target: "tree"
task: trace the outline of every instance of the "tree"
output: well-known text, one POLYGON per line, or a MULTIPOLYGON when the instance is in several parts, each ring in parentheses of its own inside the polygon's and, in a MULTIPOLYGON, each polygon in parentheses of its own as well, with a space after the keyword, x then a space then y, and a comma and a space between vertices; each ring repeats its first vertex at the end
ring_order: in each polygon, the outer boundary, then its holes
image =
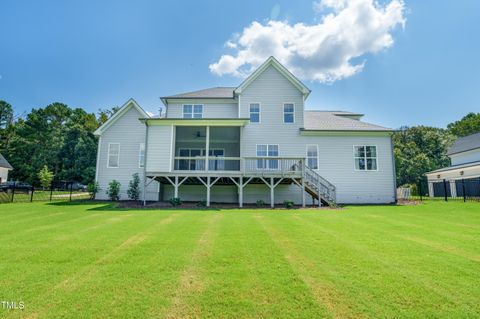
POLYGON ((140 197, 140 191, 139 187, 140 181, 139 175, 140 174, 136 173, 132 175, 132 179, 129 183, 129 187, 127 191, 127 196, 128 194, 129 199, 137 201, 140 197))
POLYGON ((120 198, 120 188, 121 184, 117 181, 116 180, 112 180, 109 184, 106 194, 109 196, 110 200, 114 201, 118 201, 120 198))
POLYGON ((48 168, 45 164, 38 174, 38 177, 40 181, 40 184, 44 189, 49 187, 53 181, 54 175, 48 168))
POLYGON ((458 137, 462 137, 476 133, 480 132, 480 113, 469 113, 460 120, 449 124, 447 127, 450 133, 458 137))
POLYGON ((447 131, 442 129, 432 127, 420 126, 415 127, 403 127, 393 135, 395 161, 396 165, 397 185, 412 184, 416 184, 421 181, 425 173, 449 165, 450 161, 446 154, 448 148, 453 142, 455 138, 447 131))

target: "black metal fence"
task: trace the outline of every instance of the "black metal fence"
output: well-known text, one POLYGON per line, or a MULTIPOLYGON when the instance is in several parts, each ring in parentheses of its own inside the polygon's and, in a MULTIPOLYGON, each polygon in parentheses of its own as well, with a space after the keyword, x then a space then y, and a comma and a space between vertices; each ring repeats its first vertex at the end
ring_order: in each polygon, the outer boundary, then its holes
POLYGON ((0 184, 0 203, 17 202, 53 201, 70 201, 91 199, 93 195, 87 190, 86 186, 74 181, 53 181, 49 187, 35 187, 25 183, 19 182, 11 182, 0 184))
POLYGON ((440 200, 447 201, 451 200, 470 201, 480 201, 480 177, 475 178, 471 178, 450 180, 444 179, 428 182, 426 178, 423 179, 419 182, 417 184, 399 188, 398 194, 398 198, 402 199, 423 200, 427 199, 432 200, 440 200))

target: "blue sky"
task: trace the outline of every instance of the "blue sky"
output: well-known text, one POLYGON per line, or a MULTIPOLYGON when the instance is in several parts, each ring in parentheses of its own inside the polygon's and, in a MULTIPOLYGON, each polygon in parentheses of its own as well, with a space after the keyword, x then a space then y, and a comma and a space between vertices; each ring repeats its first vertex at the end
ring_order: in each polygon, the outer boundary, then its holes
MULTIPOLYGON (((161 105, 160 96, 215 86, 236 86, 242 79, 227 72, 220 76, 212 72, 209 66, 218 62, 222 55, 239 53, 225 44, 255 21, 265 27, 269 20, 282 21, 287 25, 299 23, 310 25, 318 24, 325 12, 317 12, 313 1, 270 1, 264 0, 214 1, 42 1, 3 0, 0 5, 0 98, 13 105, 17 114, 58 101, 93 112, 99 109, 123 104, 130 97, 135 98, 146 110, 157 113, 161 105)), ((326 110, 344 110, 366 113, 365 120, 397 129, 401 125, 432 125, 442 127, 471 111, 480 112, 480 42, 477 34, 480 29, 480 0, 451 1, 445 0, 405 0, 403 17, 407 20, 403 28, 396 25, 389 33, 393 39, 393 45, 374 53, 368 52, 352 59, 352 63, 364 63, 363 69, 355 74, 327 83, 306 78, 304 82, 312 91, 305 107, 326 110)), ((385 0, 380 5, 387 5, 391 1, 385 0)))

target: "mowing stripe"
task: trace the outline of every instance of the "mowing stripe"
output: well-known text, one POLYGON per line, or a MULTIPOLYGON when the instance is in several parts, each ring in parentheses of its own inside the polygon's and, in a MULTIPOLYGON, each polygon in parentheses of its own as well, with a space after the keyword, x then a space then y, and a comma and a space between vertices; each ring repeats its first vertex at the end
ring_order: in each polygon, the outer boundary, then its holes
MULTIPOLYGON (((137 246, 150 236, 162 226, 169 224, 177 218, 179 214, 172 214, 162 220, 154 225, 128 238, 112 250, 89 265, 84 267, 83 269, 58 283, 48 291, 42 294, 42 300, 48 300, 55 294, 57 290, 62 290, 64 294, 72 291, 84 284, 94 276, 99 270, 98 266, 103 264, 108 263, 120 258, 129 250, 137 246)), ((51 307, 53 305, 50 304, 32 314, 25 318, 37 318, 51 307)))
MULTIPOLYGON (((424 276, 415 272, 409 271, 404 268, 400 267, 396 264, 392 264, 386 261, 384 257, 355 242, 349 241, 340 236, 336 233, 322 226, 318 223, 314 224, 310 221, 304 219, 303 216, 295 215, 295 218, 304 222, 302 225, 307 225, 314 229, 320 230, 325 233, 334 238, 336 241, 344 246, 346 250, 355 250, 361 252, 361 256, 366 260, 373 260, 377 263, 384 265, 384 269, 388 269, 392 274, 401 275, 402 278, 413 286, 420 285, 444 299, 453 304, 459 305, 459 301, 452 298, 452 291, 443 286, 433 285, 428 282, 426 282, 424 276)), ((363 226, 368 229, 374 229, 371 227, 363 226)), ((390 237, 393 234, 389 233, 390 237)))
POLYGON ((188 303, 188 297, 194 294, 200 293, 205 289, 205 284, 201 277, 201 270, 200 265, 202 261, 207 259, 212 253, 216 238, 218 236, 217 229, 219 220, 223 218, 224 214, 220 213, 213 213, 213 217, 209 221, 206 229, 198 240, 197 247, 193 252, 190 259, 190 262, 183 271, 179 279, 177 288, 170 302, 170 307, 166 310, 165 317, 168 318, 185 318, 200 317, 200 311, 199 307, 188 303))
POLYGON ((264 230, 271 238, 279 250, 283 252, 284 256, 294 270, 309 289, 314 298, 319 305, 326 308, 333 318, 362 318, 365 316, 354 309, 354 307, 340 291, 335 287, 333 283, 322 282, 310 275, 311 272, 320 266, 309 258, 302 254, 290 243, 290 239, 266 223, 264 217, 256 214, 255 218, 260 224, 264 230))

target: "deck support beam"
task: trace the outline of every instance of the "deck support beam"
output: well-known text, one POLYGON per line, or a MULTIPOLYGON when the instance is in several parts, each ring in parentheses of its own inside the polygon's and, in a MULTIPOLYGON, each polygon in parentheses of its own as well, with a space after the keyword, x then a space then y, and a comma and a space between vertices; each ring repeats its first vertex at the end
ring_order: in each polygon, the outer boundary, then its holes
POLYGON ((248 178, 245 182, 243 176, 239 176, 241 177, 238 177, 238 182, 236 181, 234 177, 230 177, 230 179, 238 188, 239 203, 239 207, 242 208, 243 206, 243 188, 254 178, 252 177, 248 178))
POLYGON ((198 180, 206 187, 207 191, 207 195, 206 206, 209 207, 210 207, 211 188, 220 178, 221 177, 216 177, 212 182, 212 180, 210 176, 207 176, 206 183, 201 177, 197 177, 198 180))
POLYGON ((264 177, 260 177, 260 178, 270 189, 270 204, 271 208, 274 208, 274 190, 276 186, 282 182, 284 178, 282 176, 276 183, 274 177, 270 177, 268 182, 264 177))

